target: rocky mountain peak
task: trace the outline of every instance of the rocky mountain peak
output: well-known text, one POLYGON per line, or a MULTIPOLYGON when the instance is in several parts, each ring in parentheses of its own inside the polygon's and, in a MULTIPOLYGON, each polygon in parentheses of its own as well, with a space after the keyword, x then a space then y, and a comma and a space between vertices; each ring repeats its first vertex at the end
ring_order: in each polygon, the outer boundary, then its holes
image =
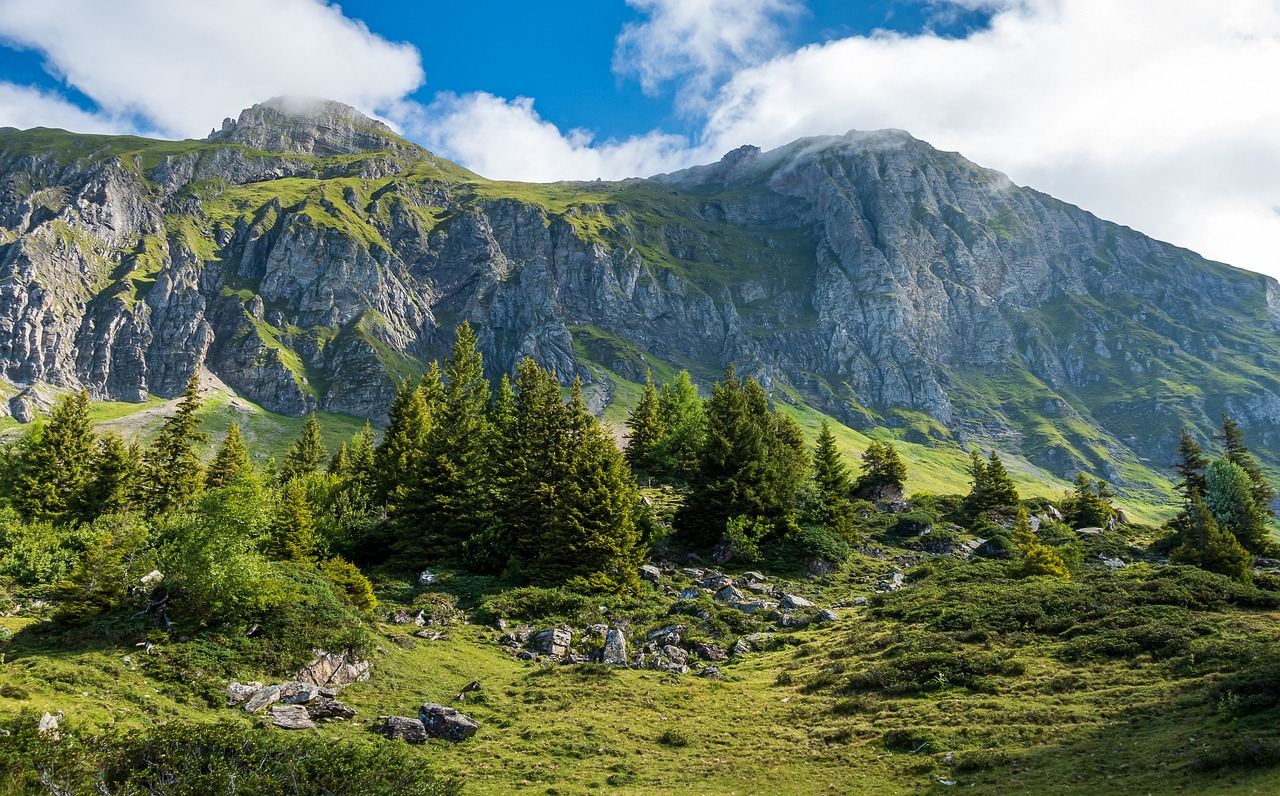
POLYGON ((239 144, 262 151, 319 157, 389 149, 401 149, 408 146, 389 126, 366 116, 354 108, 335 101, 306 97, 287 96, 277 97, 243 110, 237 120, 225 119, 221 130, 211 132, 206 141, 239 144))

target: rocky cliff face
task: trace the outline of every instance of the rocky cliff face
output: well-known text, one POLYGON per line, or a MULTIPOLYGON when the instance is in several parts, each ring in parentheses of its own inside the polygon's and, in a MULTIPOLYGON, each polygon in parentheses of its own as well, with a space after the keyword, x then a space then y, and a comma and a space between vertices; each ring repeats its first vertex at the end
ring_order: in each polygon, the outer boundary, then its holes
POLYGON ((807 139, 768 153, 744 146, 720 162, 648 180, 546 186, 489 182, 407 143, 384 126, 334 102, 275 100, 247 110, 201 143, 74 135, 51 130, 0 131, 0 376, 20 391, 47 385, 88 388, 95 398, 126 400, 178 393, 194 368, 202 364, 267 409, 299 415, 316 407, 381 419, 397 381, 447 349, 455 325, 465 318, 479 329, 486 361, 495 375, 530 355, 569 379, 639 378, 654 361, 691 369, 707 382, 733 361, 784 395, 794 395, 854 425, 893 424, 909 437, 998 446, 1065 475, 1081 467, 1123 483, 1141 479, 1144 458, 1161 467, 1182 423, 1207 431, 1225 409, 1242 421, 1263 445, 1280 441, 1280 285, 1112 225, 896 131, 807 139))

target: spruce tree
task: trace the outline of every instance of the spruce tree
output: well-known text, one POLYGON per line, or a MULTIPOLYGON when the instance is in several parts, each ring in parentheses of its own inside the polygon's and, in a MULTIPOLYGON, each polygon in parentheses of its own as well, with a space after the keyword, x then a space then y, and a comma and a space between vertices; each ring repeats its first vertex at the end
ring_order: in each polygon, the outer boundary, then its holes
POLYGON ((312 474, 328 459, 329 454, 323 442, 320 426, 316 415, 313 411, 307 418, 300 437, 286 454, 283 460, 281 470, 281 479, 286 482, 312 474))
POLYGON ((970 517, 976 517, 984 512, 997 509, 1014 509, 1018 507, 1020 499, 1016 489, 996 451, 992 451, 985 463, 976 450, 971 452, 972 487, 970 493, 964 498, 963 509, 970 517))
POLYGON ((1178 459, 1175 469, 1180 478, 1174 486, 1183 494, 1184 506, 1190 506, 1192 494, 1204 495, 1205 473, 1208 463, 1201 447, 1185 426, 1180 429, 1180 443, 1177 452, 1178 459))
POLYGON ((540 368, 532 359, 526 358, 518 365, 514 388, 514 414, 498 470, 498 481, 504 497, 501 508, 502 530, 513 570, 518 573, 537 566, 542 556, 543 533, 556 521, 556 489, 565 479, 568 468, 568 439, 564 431, 568 423, 567 411, 561 400, 559 386, 554 375, 540 368))
POLYGON ((813 455, 813 474, 821 492, 826 500, 831 501, 839 497, 847 497, 851 488, 848 469, 838 449, 829 421, 823 419, 813 455))
POLYGON ((82 494, 90 480, 97 444, 89 418, 89 398, 86 390, 64 395, 53 408, 47 420, 33 427, 19 446, 12 492, 12 504, 28 520, 60 522, 92 520, 83 504, 82 494))
POLYGON ((390 506, 398 503, 409 483, 414 480, 425 454, 426 436, 433 422, 433 408, 427 397, 438 392, 439 368, 434 364, 423 384, 415 386, 407 379, 402 382, 389 410, 387 427, 374 453, 376 498, 390 506))
POLYGON ((207 488, 214 489, 227 485, 244 469, 248 467, 250 462, 249 452, 238 424, 234 422, 230 425, 224 441, 206 470, 205 483, 207 488))
POLYGON ((699 396, 687 370, 681 370, 672 382, 663 385, 659 393, 659 407, 663 434, 656 445, 654 456, 665 476, 683 480, 689 479, 697 467, 700 453, 706 434, 707 421, 704 403, 699 396))
POLYGON ((1251 494, 1256 510, 1269 520, 1275 517, 1275 513, 1271 506, 1276 497, 1276 491, 1269 483, 1244 441, 1243 433, 1237 424, 1226 414, 1222 413, 1222 433, 1214 437, 1223 444, 1225 458, 1240 467, 1247 475, 1251 483, 1251 494))
POLYGON ((340 478, 347 476, 350 470, 350 457, 348 450, 347 443, 343 441, 330 459, 326 471, 328 475, 340 478))
POLYGON ((167 419, 154 443, 144 454, 143 463, 145 504, 150 515, 159 514, 183 502, 201 490, 203 484, 203 465, 196 444, 208 441, 207 434, 199 430, 201 421, 197 414, 203 403, 199 393, 198 371, 191 376, 174 415, 167 419))
POLYGON ((400 527, 399 550, 418 558, 456 560, 462 558, 464 542, 485 529, 494 520, 490 499, 492 435, 487 413, 492 393, 483 371, 483 359, 477 347, 478 340, 469 323, 463 322, 457 329, 455 343, 443 370, 444 379, 434 420, 424 437, 422 454, 415 478, 407 481, 393 515, 400 527))
POLYGON ((1254 502, 1253 483, 1246 471, 1235 462, 1222 458, 1215 461, 1208 467, 1205 478, 1204 504, 1213 516, 1220 528, 1233 534, 1245 549, 1257 555, 1269 555, 1274 545, 1267 527, 1266 518, 1254 502))
POLYGON ((659 444, 665 434, 658 392, 653 383, 651 371, 647 371, 645 385, 640 399, 629 415, 627 423, 629 430, 629 435, 625 455, 626 462, 634 469, 646 473, 657 474, 658 464, 657 453, 659 444))
POLYGON ((1083 473, 1078 473, 1075 481, 1076 487, 1064 503, 1064 507, 1067 520, 1074 528, 1095 527, 1106 528, 1117 514, 1111 503, 1112 493, 1105 482, 1100 480, 1095 482, 1083 473))
POLYGON ((285 484, 272 526, 266 541, 264 553, 272 560, 305 563, 312 561, 315 545, 315 528, 312 509, 305 487, 295 479, 285 484))
POLYGON ((1234 535, 1220 527, 1203 501, 1198 494, 1193 496, 1188 512, 1189 522, 1183 536, 1182 542, 1170 555, 1171 563, 1191 565, 1245 582, 1250 581, 1253 556, 1243 548, 1234 535))
POLYGON ((1010 571, 1016 577, 1046 576, 1064 578, 1070 578, 1069 569, 1059 554, 1040 542, 1033 529, 1029 518, 1025 509, 1019 507, 1013 529, 1013 535, 1016 548, 1016 555, 1010 571))
POLYGON ((905 465, 892 443, 880 443, 872 440, 862 457, 862 472, 855 486, 855 490, 860 496, 873 497, 882 490, 890 487, 900 490, 904 487, 907 470, 905 465))
POLYGON ((352 438, 351 444, 348 449, 348 466, 343 474, 347 481, 348 487, 360 489, 366 497, 373 497, 375 480, 376 437, 370 424, 367 420, 361 432, 352 438))
POLYGON ((81 496, 82 516, 86 518, 121 512, 133 506, 141 464, 141 451, 137 444, 127 444, 117 432, 107 432, 99 436, 98 449, 94 458, 93 472, 81 496))

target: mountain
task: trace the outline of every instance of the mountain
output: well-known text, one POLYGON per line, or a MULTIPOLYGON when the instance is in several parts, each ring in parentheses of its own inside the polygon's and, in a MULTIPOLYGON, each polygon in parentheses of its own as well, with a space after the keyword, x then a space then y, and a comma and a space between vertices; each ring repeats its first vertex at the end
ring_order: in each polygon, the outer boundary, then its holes
POLYGON ((135 401, 177 394, 200 364, 267 409, 297 416, 317 408, 380 420, 399 380, 446 351, 457 322, 471 320, 493 375, 529 354, 567 379, 580 374, 606 400, 612 383, 686 367, 707 384, 730 362, 754 374, 781 400, 808 404, 857 428, 887 426, 904 439, 944 445, 992 445, 1063 477, 1082 469, 1136 490, 1158 490, 1181 424, 1208 436, 1224 410, 1241 422, 1268 465, 1280 464, 1280 287, 1270 278, 1219 264, 1096 217, 896 130, 807 138, 769 152, 742 146, 717 163, 646 179, 545 185, 489 181, 418 147, 344 105, 316 100, 277 99, 246 110, 201 142, 83 135, 48 129, 0 130, 0 375, 10 386, 10 410, 24 417, 39 386, 84 387, 97 399, 135 401))

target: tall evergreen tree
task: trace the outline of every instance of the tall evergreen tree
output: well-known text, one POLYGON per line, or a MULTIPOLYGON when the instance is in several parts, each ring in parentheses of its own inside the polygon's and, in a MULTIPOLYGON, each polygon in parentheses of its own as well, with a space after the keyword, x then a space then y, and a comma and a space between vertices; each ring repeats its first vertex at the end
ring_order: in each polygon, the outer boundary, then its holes
POLYGON ((1231 532, 1246 550, 1258 555, 1269 555, 1274 545, 1267 528, 1266 515, 1262 513, 1254 502, 1253 483, 1246 471, 1233 461, 1223 458, 1211 463, 1206 473, 1204 503, 1221 529, 1231 532))
POLYGON ((971 451, 971 467, 973 475, 972 488, 969 494, 965 497, 963 507, 966 513, 974 517, 986 511, 997 509, 1016 509, 1020 501, 1018 493, 997 452, 992 450, 986 462, 983 462, 977 451, 971 451))
POLYGON ((659 393, 659 408, 663 433, 654 450, 654 455, 664 475, 683 480, 689 479, 698 466, 699 456, 706 434, 707 421, 704 403, 699 396, 687 370, 681 370, 672 382, 663 385, 659 393))
POLYGON ((1095 482, 1083 473, 1077 473, 1075 489, 1064 503, 1066 519, 1074 528, 1095 527, 1107 527, 1116 515, 1116 511, 1110 500, 1114 497, 1106 482, 1100 480, 1095 482))
POLYGON ((312 509, 305 487, 296 479, 285 484, 272 526, 265 545, 265 554, 273 560, 305 563, 312 561, 315 547, 315 528, 312 509))
POLYGON ((183 502, 198 492, 203 486, 203 465, 196 444, 208 441, 207 433, 200 431, 200 419, 196 414, 203 404, 199 391, 198 370, 191 377, 174 415, 167 419, 154 443, 145 453, 143 460, 145 502, 149 514, 159 514, 183 502))
POLYGON ((389 505, 396 504, 403 496, 403 492, 418 471, 425 453, 426 437, 433 422, 433 407, 428 400, 428 395, 438 391, 439 370, 434 365, 423 384, 415 386, 407 379, 402 382, 389 410, 387 427, 374 453, 377 499, 389 505))
POLYGON ((900 490, 904 487, 908 469, 892 443, 880 443, 873 440, 868 446, 862 457, 862 472, 855 486, 855 490, 859 495, 870 497, 888 487, 900 490))
POLYGON ((469 323, 464 322, 457 328, 455 344, 444 368, 444 382, 434 420, 424 437, 423 451, 416 478, 407 483, 394 515, 401 528, 400 550, 416 556, 437 559, 457 560, 462 556, 464 543, 490 525, 494 517, 491 505, 491 466, 492 434, 488 416, 491 394, 489 383, 484 377, 482 356, 477 348, 478 340, 469 323))
POLYGON ((565 478, 568 467, 568 438, 563 432, 568 423, 567 411, 561 400, 559 386, 554 375, 540 368, 532 359, 526 358, 518 365, 514 388, 514 413, 497 475, 504 500, 501 508, 504 539, 514 570, 521 571, 536 564, 542 556, 543 531, 555 523, 557 487, 565 478))
POLYGON ((312 474, 328 459, 329 454, 323 442, 321 430, 316 414, 312 412, 306 419, 301 436, 286 454, 281 467, 281 479, 285 482, 312 474))
POLYGON ((250 462, 249 451, 238 424, 234 422, 229 425, 227 435, 208 467, 205 476, 206 487, 210 489, 219 488, 228 484, 244 469, 248 467, 250 462))
POLYGON ((141 452, 138 444, 127 444, 117 432, 107 432, 99 436, 98 447, 93 464, 93 472, 81 496, 82 516, 87 518, 122 512, 133 505, 141 463, 141 452))
POLYGON ((1170 555, 1170 562, 1192 565, 1242 581, 1247 582, 1251 579, 1250 567, 1254 557, 1243 548, 1234 535, 1220 527, 1199 495, 1194 493, 1188 513, 1189 521, 1181 543, 1170 555))
POLYGON ((1175 466, 1179 479, 1175 486, 1183 494, 1184 506, 1190 506, 1192 494, 1204 495, 1205 484, 1205 471, 1208 465, 1208 459, 1204 456, 1202 448, 1185 426, 1180 429, 1180 442, 1177 454, 1178 460, 1175 466))
POLYGON ((1247 475, 1251 483, 1251 492, 1254 504, 1258 512, 1267 519, 1275 518, 1275 513, 1271 506, 1276 497, 1276 491, 1267 480, 1260 467, 1245 443, 1243 433, 1237 424, 1227 414, 1222 413, 1222 433, 1214 437, 1223 444, 1225 458, 1240 467, 1247 475))
POLYGON ((825 498, 832 501, 838 497, 847 497, 851 488, 848 469, 838 449, 829 421, 824 419, 817 438, 813 458, 813 471, 815 480, 825 498))
POLYGON ((658 469, 657 449, 665 433, 658 392, 653 383, 651 371, 647 371, 645 385, 640 399, 629 415, 628 420, 629 435, 625 455, 626 462, 633 468, 650 474, 658 469))
POLYGON ((35 426, 25 437, 19 448, 12 489, 14 507, 27 519, 60 522, 89 520, 83 501, 83 492, 90 481, 97 445, 89 417, 89 395, 84 390, 64 395, 53 408, 47 420, 35 426))

